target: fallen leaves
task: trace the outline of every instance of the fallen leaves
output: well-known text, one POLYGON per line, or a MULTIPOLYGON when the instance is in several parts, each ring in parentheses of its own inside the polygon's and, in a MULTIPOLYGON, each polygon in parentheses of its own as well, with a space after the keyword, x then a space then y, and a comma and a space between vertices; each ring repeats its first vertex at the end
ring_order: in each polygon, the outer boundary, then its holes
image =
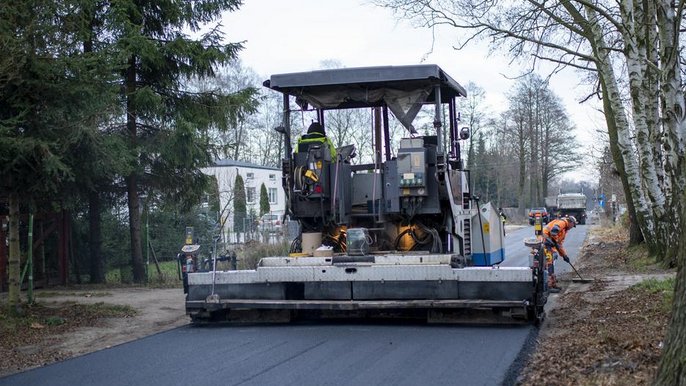
POLYGON ((0 377, 21 370, 47 364, 67 358, 69 355, 53 348, 61 336, 83 326, 97 326, 101 324, 103 319, 107 317, 130 317, 135 311, 126 307, 98 303, 86 306, 81 304, 67 303, 58 303, 49 307, 41 304, 37 304, 26 306, 23 317, 13 317, 0 313, 0 370, 0 377))
MULTIPOLYGON (((540 342, 519 379, 520 384, 568 385, 572 384, 595 385, 647 385, 651 383, 658 365, 669 316, 662 304, 662 294, 625 289, 608 290, 609 281, 596 280, 583 292, 564 292, 559 296, 557 308, 548 313, 548 319, 541 332, 540 342)), ((611 233, 603 237, 603 242, 589 243, 582 254, 581 263, 584 273, 598 278, 623 272, 635 272, 627 255, 627 238, 620 233, 611 233)), ((650 271, 654 273, 657 268, 651 266, 650 271)))

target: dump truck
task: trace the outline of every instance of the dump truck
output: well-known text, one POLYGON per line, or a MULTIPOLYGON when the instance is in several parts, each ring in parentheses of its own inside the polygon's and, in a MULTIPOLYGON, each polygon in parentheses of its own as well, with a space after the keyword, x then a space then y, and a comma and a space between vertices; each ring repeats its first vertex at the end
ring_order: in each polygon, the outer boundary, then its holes
POLYGON ((466 96, 465 89, 437 65, 414 65, 334 69, 273 75, 262 85, 283 95, 282 124, 274 129, 283 136, 285 155, 282 161, 283 185, 287 198, 286 216, 299 223, 300 234, 294 239, 287 255, 262 258, 255 269, 196 272, 189 273, 185 307, 193 322, 240 319, 246 315, 273 320, 290 320, 301 317, 376 316, 411 316, 439 322, 486 314, 490 320, 541 322, 547 295, 544 291, 542 270, 535 267, 499 267, 505 258, 502 224, 495 208, 470 192, 469 171, 464 168, 461 146, 469 136, 469 128, 459 128, 458 99, 466 96), (292 115, 312 114, 325 129, 332 110, 363 109, 369 112, 373 155, 368 162, 354 162, 355 147, 347 144, 331 151, 329 141, 295 141, 292 115), (407 134, 392 148, 391 119, 403 126, 407 134))
POLYGON ((562 193, 557 196, 557 211, 558 217, 570 216, 574 216, 577 220, 579 224, 586 224, 586 220, 587 216, 586 212, 587 202, 587 197, 582 193, 562 193))

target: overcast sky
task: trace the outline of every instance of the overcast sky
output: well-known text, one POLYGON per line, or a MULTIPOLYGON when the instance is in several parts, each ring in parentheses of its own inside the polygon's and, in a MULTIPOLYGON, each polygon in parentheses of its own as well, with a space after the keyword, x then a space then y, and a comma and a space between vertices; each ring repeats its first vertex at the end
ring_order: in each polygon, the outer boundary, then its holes
MULTIPOLYGON (((245 0, 244 5, 236 12, 227 14, 222 21, 227 40, 232 42, 245 41, 245 48, 239 55, 244 65, 250 67, 266 80, 271 74, 317 70, 324 60, 337 60, 346 67, 419 64, 437 64, 463 86, 471 81, 485 89, 487 105, 495 117, 505 109, 507 92, 511 89, 515 81, 511 79, 522 73, 522 66, 509 63, 508 58, 495 54, 488 55, 488 49, 482 42, 459 51, 453 49, 460 32, 454 29, 445 28, 436 32, 432 48, 432 33, 429 29, 413 27, 409 22, 396 20, 391 11, 356 0, 245 0)), ((598 104, 579 105, 578 101, 587 95, 588 87, 579 85, 579 74, 569 70, 553 76, 550 87, 562 99, 569 114, 578 129, 573 133, 584 147, 588 148, 596 136, 593 132, 603 128, 603 117, 596 111, 598 104)), ((589 169, 574 173, 568 177, 578 179, 595 171, 589 169)), ((547 76, 545 69, 541 69, 540 75, 547 76)))

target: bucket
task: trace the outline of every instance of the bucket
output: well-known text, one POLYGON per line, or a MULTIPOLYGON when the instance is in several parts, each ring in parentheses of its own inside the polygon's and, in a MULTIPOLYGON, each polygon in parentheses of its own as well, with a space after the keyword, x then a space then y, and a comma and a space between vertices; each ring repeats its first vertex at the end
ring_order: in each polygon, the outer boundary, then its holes
POLYGON ((322 239, 322 234, 318 232, 314 232, 310 233, 302 233, 302 253, 312 256, 315 250, 321 245, 322 239))

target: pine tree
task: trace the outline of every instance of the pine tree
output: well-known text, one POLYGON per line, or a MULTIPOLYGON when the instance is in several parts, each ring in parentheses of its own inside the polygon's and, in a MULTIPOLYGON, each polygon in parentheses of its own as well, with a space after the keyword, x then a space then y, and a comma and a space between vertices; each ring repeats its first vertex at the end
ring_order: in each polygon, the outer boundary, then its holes
POLYGON ((104 41, 110 39, 109 44, 121 60, 123 98, 126 112, 123 132, 129 140, 129 147, 133 161, 131 172, 125 176, 128 204, 133 280, 140 283, 144 281, 139 194, 143 189, 159 191, 165 201, 174 202, 184 211, 200 200, 210 179, 200 172, 200 168, 212 163, 215 150, 207 130, 226 130, 256 107, 256 90, 250 88, 229 94, 211 91, 197 92, 186 86, 192 78, 201 80, 212 78, 219 66, 230 64, 243 46, 224 42, 219 28, 212 28, 197 39, 189 37, 185 32, 199 33, 201 28, 219 19, 224 11, 235 11, 242 2, 235 0, 202 0, 190 2, 163 2, 126 0, 110 4, 105 20, 108 24, 107 32, 100 37, 104 41))
POLYGON ((244 183, 242 176, 239 174, 237 174, 235 179, 233 191, 234 200, 233 204, 234 214, 234 231, 238 234, 242 232, 246 231, 244 222, 247 217, 246 195, 244 183))
POLYGON ((270 213, 270 207, 269 198, 268 194, 267 189, 264 183, 261 184, 260 193, 260 214, 259 212, 260 217, 266 213, 270 213))
MULTIPOLYGON (((54 201, 60 200, 62 208, 70 204, 70 198, 62 193, 66 183, 75 180, 77 163, 72 156, 84 140, 94 135, 94 128, 89 123, 101 115, 107 100, 101 88, 108 83, 105 75, 111 69, 102 57, 84 54, 81 43, 76 37, 82 34, 81 25, 72 23, 69 16, 82 5, 77 1, 62 1, 35 0, 2 4, 0 8, 0 38, 4 52, 0 59, 0 176, 0 193, 10 198, 13 216, 19 216, 19 211, 30 206, 52 210, 54 201)), ((18 243, 11 243, 9 264, 10 274, 9 302, 11 307, 19 303, 18 243)), ((18 219, 11 218, 10 240, 17 238, 18 219)))

